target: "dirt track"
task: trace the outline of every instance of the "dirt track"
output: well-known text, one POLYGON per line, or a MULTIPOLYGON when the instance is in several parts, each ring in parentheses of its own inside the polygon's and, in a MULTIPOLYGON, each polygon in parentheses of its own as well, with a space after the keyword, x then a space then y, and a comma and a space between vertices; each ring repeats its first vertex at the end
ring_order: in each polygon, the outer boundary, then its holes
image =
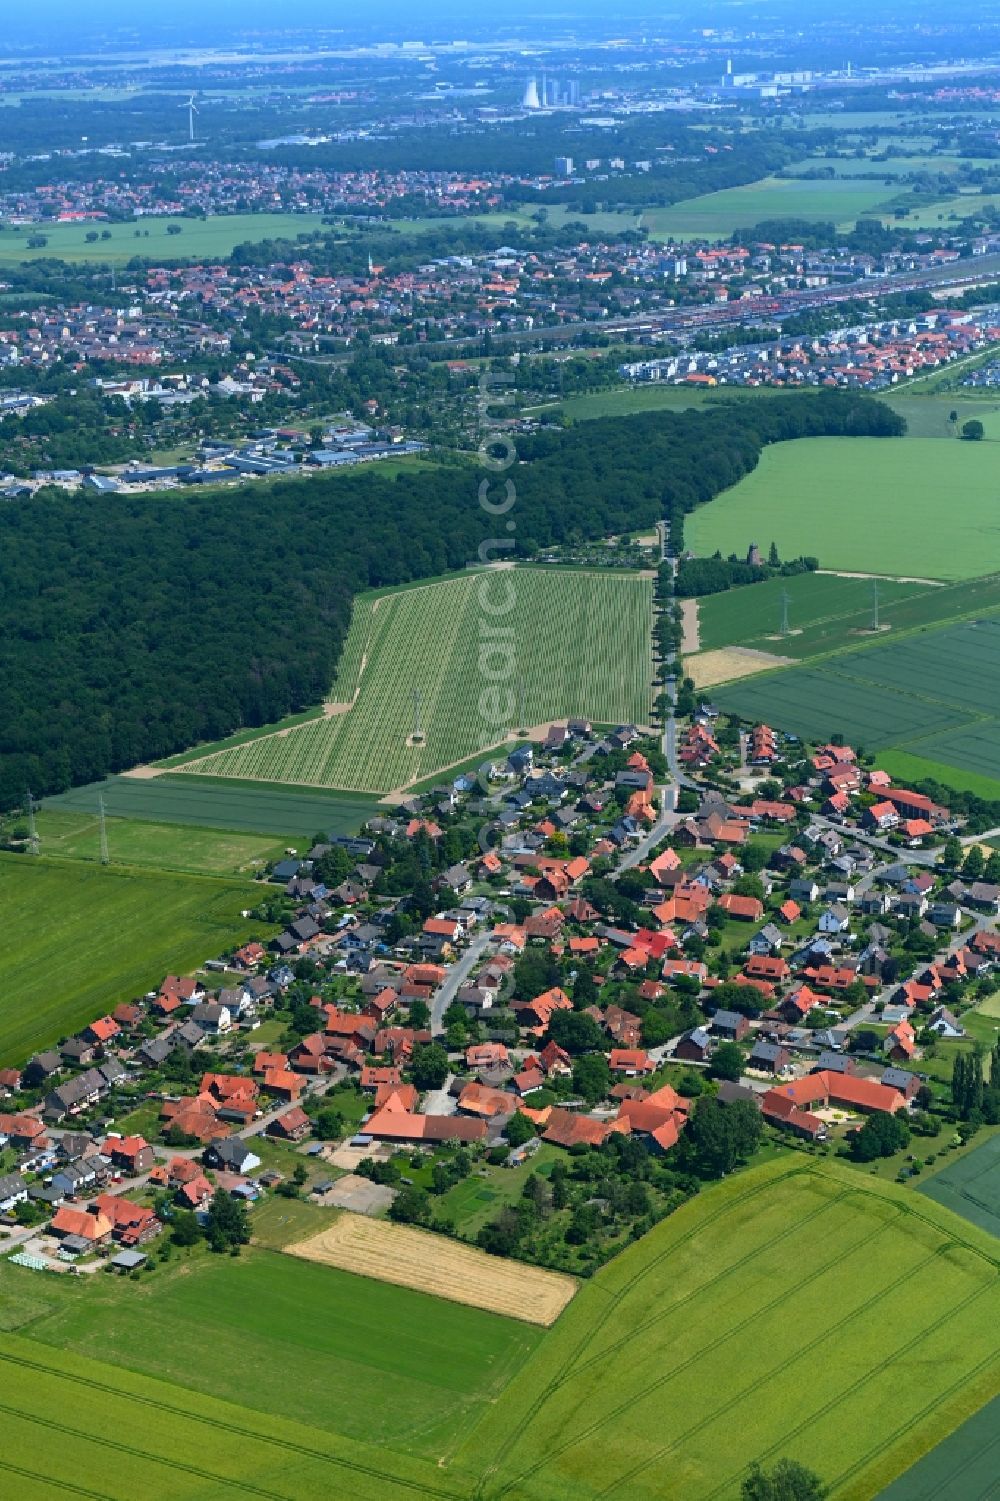
POLYGON ((535 1324, 551 1325, 578 1289, 571 1277, 486 1254, 433 1233, 344 1213, 332 1224, 311 1238, 286 1247, 287 1254, 411 1288, 535 1324))
POLYGON ((698 601, 693 599, 686 599, 681 602, 682 623, 683 631, 681 649, 682 654, 685 658, 700 651, 699 614, 698 601))

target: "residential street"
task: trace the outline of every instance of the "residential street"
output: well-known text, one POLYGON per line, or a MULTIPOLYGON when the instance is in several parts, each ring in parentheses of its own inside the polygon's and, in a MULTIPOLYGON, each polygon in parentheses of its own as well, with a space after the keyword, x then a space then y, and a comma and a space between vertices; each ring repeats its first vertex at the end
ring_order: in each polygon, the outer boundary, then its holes
POLYGON ((436 1037, 444 1032, 443 1016, 455 998, 458 991, 467 981, 484 956, 490 937, 487 931, 476 936, 455 964, 449 968, 446 979, 432 1000, 430 1029, 436 1037))

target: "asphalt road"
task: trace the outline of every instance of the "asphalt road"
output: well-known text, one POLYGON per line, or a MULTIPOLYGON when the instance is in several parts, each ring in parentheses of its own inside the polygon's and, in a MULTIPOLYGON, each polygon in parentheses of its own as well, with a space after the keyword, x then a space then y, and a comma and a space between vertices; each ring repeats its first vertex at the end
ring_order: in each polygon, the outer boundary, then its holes
POLYGON ((484 956, 490 937, 489 931, 477 935, 455 963, 449 969, 445 980, 431 1004, 431 1032, 436 1036, 444 1032, 443 1016, 454 1000, 458 991, 467 981, 484 956))

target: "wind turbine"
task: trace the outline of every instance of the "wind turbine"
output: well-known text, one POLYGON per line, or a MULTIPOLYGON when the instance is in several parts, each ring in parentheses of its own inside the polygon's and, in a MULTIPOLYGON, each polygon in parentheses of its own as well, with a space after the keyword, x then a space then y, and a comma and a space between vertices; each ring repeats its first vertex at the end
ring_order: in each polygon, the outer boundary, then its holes
POLYGON ((189 142, 193 143, 195 140, 195 130, 194 117, 198 112, 195 102, 195 97, 193 93, 185 104, 180 107, 188 110, 189 120, 189 142))

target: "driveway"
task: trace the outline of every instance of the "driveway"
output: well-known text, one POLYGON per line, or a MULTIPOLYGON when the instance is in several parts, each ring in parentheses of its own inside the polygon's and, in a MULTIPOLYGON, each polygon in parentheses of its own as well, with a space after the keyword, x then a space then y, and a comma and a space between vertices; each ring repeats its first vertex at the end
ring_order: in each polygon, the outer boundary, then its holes
POLYGON ((421 1113, 427 1115, 449 1115, 455 1113, 457 1101, 448 1092, 456 1076, 450 1071, 441 1089, 428 1092, 421 1108, 421 1113))

